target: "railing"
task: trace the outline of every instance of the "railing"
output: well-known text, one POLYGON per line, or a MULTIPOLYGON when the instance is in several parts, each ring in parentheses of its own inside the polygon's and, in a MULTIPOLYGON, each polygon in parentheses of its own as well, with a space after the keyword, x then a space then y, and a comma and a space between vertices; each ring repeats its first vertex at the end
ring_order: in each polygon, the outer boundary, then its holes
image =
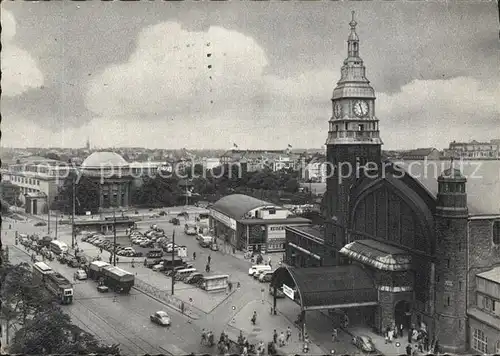
POLYGON ((147 283, 141 280, 136 278, 135 281, 134 288, 159 300, 180 311, 182 311, 182 306, 184 303, 184 314, 194 319, 198 319, 206 313, 200 309, 189 303, 187 303, 163 290, 158 289, 158 288, 147 283))

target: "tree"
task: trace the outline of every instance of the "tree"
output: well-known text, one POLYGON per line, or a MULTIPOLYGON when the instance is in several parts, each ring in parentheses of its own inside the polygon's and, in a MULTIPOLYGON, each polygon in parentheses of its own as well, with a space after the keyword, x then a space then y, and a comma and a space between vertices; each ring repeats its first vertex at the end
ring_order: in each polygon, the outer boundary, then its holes
POLYGON ((7 333, 9 324, 14 323, 21 327, 16 333, 9 349, 10 353, 37 354, 55 353, 60 354, 87 354, 91 353, 106 354, 120 354, 118 345, 105 346, 100 344, 95 337, 72 324, 69 316, 63 313, 55 299, 41 286, 33 283, 33 276, 29 264, 25 263, 14 265, 3 263, 0 267, 0 290, 2 302, 1 315, 7 322, 7 333))
POLYGON ((83 214, 87 211, 91 211, 94 215, 99 212, 99 183, 84 175, 78 177, 76 173, 71 172, 65 180, 62 186, 59 190, 58 199, 51 204, 51 209, 62 211, 68 214, 72 213, 73 199, 73 182, 75 182, 75 191, 76 195, 75 206, 75 211, 78 215, 83 214))
POLYGON ((51 152, 49 152, 43 156, 45 156, 45 158, 55 160, 61 160, 61 158, 58 154, 51 152))
POLYGON ((284 190, 288 192, 293 193, 298 192, 300 185, 296 178, 291 178, 285 183, 284 188, 284 190))

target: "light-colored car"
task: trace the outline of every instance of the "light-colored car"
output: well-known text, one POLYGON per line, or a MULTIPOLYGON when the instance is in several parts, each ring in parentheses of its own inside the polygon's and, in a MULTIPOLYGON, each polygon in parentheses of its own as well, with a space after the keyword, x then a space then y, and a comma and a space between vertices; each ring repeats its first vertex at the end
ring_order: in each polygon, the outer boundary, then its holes
POLYGON ((75 279, 78 280, 86 280, 88 278, 87 273, 82 269, 78 269, 74 274, 75 279))
POLYGON ((250 276, 254 276, 255 273, 259 273, 262 271, 272 271, 271 266, 267 265, 254 265, 249 268, 248 275, 250 276))
POLYGON ((157 311, 152 315, 150 316, 150 320, 155 323, 162 326, 170 326, 171 324, 171 320, 168 314, 164 311, 157 311))

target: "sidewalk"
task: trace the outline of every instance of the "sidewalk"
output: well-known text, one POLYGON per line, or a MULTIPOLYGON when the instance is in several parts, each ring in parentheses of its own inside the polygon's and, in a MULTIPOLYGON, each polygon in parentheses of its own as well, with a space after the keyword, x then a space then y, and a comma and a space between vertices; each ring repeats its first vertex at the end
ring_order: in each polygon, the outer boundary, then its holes
MULTIPOLYGON (((273 315, 270 313, 272 305, 266 301, 252 301, 238 311, 227 325, 226 332, 231 340, 236 341, 241 331, 251 344, 258 345, 261 340, 267 348, 267 343, 273 341, 273 331, 276 330, 279 336, 282 331, 286 335, 288 325, 292 331, 292 335, 288 343, 283 347, 277 349, 280 354, 303 354, 303 342, 299 340, 298 329, 285 317, 281 314, 273 315), (254 311, 258 312, 256 325, 252 325, 251 320, 254 311)), ((311 342, 309 345, 309 350, 308 354, 315 355, 320 355, 329 354, 331 350, 326 350, 319 346, 311 342)))

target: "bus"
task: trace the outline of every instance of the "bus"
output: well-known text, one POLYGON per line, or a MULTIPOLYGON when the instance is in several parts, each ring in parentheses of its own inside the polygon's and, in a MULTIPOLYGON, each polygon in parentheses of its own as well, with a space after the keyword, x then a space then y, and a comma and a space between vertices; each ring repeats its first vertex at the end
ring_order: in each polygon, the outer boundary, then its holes
POLYGON ((54 253, 58 255, 63 254, 68 252, 69 248, 66 243, 56 240, 54 240, 50 242, 50 250, 54 253))
POLYGON ((33 266, 33 274, 34 284, 43 284, 44 282, 44 277, 45 277, 49 274, 55 273, 54 272, 50 266, 43 262, 36 262, 33 266))

